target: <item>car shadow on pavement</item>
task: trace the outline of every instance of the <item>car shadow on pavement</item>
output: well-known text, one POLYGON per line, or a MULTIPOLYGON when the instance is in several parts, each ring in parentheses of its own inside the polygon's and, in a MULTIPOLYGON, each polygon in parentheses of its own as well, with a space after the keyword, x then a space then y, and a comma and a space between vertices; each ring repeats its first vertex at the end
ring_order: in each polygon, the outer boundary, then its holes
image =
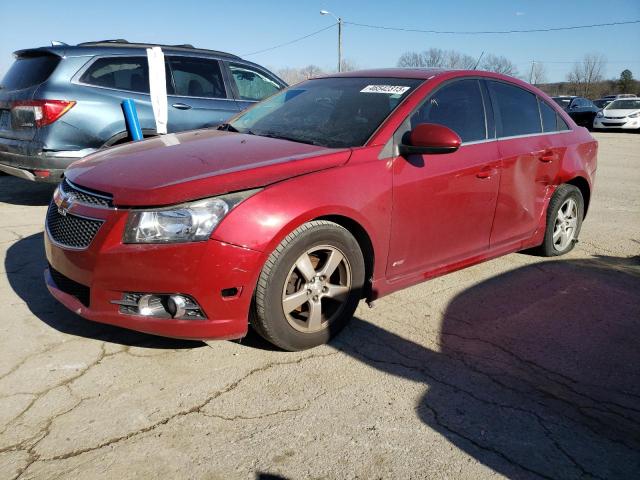
POLYGON ((508 478, 638 478, 640 471, 640 299, 640 258, 595 257, 587 260, 564 260, 546 261, 516 269, 481 282, 457 295, 446 307, 436 346, 427 347, 406 337, 424 335, 425 323, 421 326, 418 303, 393 306, 413 321, 403 321, 403 336, 357 318, 331 343, 334 347, 371 367, 390 375, 424 384, 428 389, 416 406, 415 414, 426 424, 473 458, 508 478))
POLYGON ((43 206, 48 205, 51 200, 56 185, 45 183, 37 183, 11 176, 0 176, 0 203, 28 206, 43 206))
POLYGON ((53 298, 48 291, 44 281, 43 274, 46 267, 42 232, 21 239, 12 245, 7 252, 5 262, 5 270, 10 285, 14 291, 26 304, 31 312, 49 326, 61 332, 77 336, 130 346, 159 349, 184 349, 202 347, 206 345, 202 342, 173 339, 156 336, 124 329, 109 325, 88 321, 68 310, 53 298))

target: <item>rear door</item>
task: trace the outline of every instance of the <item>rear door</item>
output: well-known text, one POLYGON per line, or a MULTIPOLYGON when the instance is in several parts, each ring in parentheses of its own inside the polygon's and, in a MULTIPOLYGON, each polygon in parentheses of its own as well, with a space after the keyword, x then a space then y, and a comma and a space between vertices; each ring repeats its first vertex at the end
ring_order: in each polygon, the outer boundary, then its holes
POLYGON ((421 123, 435 123, 449 127, 462 138, 462 146, 455 153, 436 155, 413 155, 395 158, 393 166, 393 207, 391 241, 387 271, 390 278, 434 270, 482 254, 488 250, 492 223, 495 210, 500 178, 500 160, 495 138, 490 104, 480 79, 461 79, 446 84, 430 95, 399 131, 400 136, 421 123))
POLYGON ((244 110, 253 104, 266 98, 283 89, 285 87, 266 71, 251 66, 232 62, 227 63, 231 85, 240 110, 244 110))
POLYGON ((224 122, 239 111, 231 93, 225 84, 219 60, 209 58, 172 55, 167 57, 171 75, 172 84, 168 86, 168 131, 174 132, 209 127, 214 127, 224 122))
POLYGON ((498 138, 498 146, 502 162, 502 170, 499 193, 491 237, 491 249, 520 241, 525 241, 533 236, 544 214, 547 195, 558 173, 565 150, 562 133, 570 130, 551 106, 531 92, 513 84, 493 80, 487 81, 495 113, 498 138))

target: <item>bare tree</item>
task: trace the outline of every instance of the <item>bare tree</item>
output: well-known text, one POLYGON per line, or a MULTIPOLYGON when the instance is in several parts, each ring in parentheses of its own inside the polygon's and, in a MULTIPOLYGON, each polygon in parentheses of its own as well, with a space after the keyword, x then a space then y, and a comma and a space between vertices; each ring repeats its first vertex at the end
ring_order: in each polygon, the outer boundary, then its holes
POLYGON ((516 66, 509 60, 503 56, 498 56, 491 54, 487 54, 484 58, 481 63, 481 68, 485 70, 503 74, 512 76, 516 76, 518 72, 516 66))
POLYGON ((419 68, 424 67, 421 54, 417 52, 404 52, 400 57, 397 63, 397 66, 403 68, 419 68))
POLYGON ((324 74, 323 70, 319 67, 311 64, 305 67, 300 70, 300 73, 303 78, 303 79, 307 79, 315 77, 324 74))
POLYGON ((453 50, 448 50, 445 64, 447 68, 460 69, 473 69, 476 64, 476 59, 469 55, 458 52, 453 50))
POLYGON ((358 64, 354 61, 350 59, 342 59, 341 64, 341 71, 344 72, 354 71, 359 69, 359 68, 358 64))
POLYGON ((606 59, 603 54, 591 53, 584 56, 581 62, 575 63, 567 75, 567 80, 573 94, 588 97, 594 92, 594 85, 602 81, 604 69, 606 65, 606 59))
POLYGON ((543 63, 533 61, 532 64, 529 77, 529 83, 534 85, 538 85, 547 81, 546 68, 543 63))

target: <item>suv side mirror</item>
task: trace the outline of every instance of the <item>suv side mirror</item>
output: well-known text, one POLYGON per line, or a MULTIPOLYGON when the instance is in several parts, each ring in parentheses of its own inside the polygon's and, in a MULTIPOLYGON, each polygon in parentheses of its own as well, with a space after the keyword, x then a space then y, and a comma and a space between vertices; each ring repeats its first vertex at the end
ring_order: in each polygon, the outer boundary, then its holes
POLYGON ((399 146, 399 151, 400 155, 405 156, 413 154, 441 154, 452 153, 459 149, 462 142, 458 134, 449 128, 445 126, 437 124, 424 123, 418 125, 412 130, 404 135, 402 142, 399 146))

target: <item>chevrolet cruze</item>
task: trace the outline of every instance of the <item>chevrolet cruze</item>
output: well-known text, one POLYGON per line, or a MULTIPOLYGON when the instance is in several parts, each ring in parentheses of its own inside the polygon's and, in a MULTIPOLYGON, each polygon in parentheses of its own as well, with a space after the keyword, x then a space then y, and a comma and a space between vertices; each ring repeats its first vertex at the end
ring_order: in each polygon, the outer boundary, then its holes
POLYGON ((244 337, 250 325, 269 341, 286 350, 306 349, 327 341, 347 323, 361 299, 372 301, 384 295, 446 273, 515 251, 534 248, 545 256, 563 255, 573 248, 589 205, 596 168, 597 142, 543 92, 519 80, 488 72, 389 69, 346 73, 310 80, 273 95, 215 130, 197 130, 115 147, 74 163, 55 192, 46 217, 45 247, 49 266, 44 275, 50 292, 71 310, 88 319, 165 336, 199 339, 227 339, 244 337))

